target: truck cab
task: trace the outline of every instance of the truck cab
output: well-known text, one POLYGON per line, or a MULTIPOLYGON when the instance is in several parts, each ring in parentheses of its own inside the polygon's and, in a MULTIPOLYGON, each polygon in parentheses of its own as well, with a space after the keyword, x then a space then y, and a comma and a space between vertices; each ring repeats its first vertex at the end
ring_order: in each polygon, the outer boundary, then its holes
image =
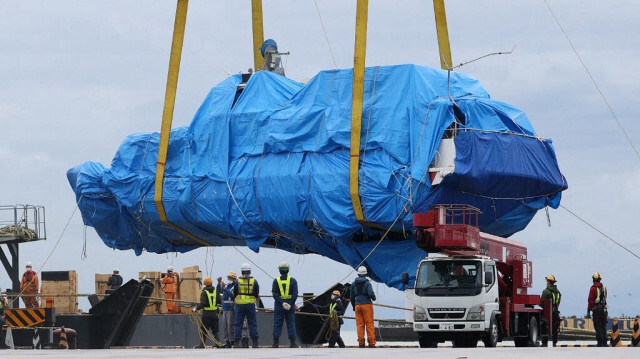
POLYGON ((429 258, 420 262, 416 275, 414 315, 414 329, 419 335, 421 347, 432 347, 445 340, 452 340, 455 346, 467 347, 473 346, 480 340, 484 340, 486 346, 494 346, 498 340, 499 302, 499 295, 495 262, 486 256, 460 256, 429 258))

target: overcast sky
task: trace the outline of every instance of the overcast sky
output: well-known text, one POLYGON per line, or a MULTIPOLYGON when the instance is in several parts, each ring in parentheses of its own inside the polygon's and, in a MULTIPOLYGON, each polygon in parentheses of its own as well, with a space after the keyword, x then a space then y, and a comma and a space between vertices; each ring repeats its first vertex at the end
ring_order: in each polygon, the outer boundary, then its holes
MULTIPOLYGON (((48 241, 21 245, 21 268, 28 259, 38 270, 59 238, 75 207, 75 198, 65 176, 67 169, 86 161, 98 161, 108 165, 122 140, 130 133, 159 131, 176 0, 120 1, 0 1, 0 204, 30 203, 46 205, 48 241)), ((476 1, 448 0, 446 4, 453 59, 457 63, 517 46, 514 54, 487 58, 458 69, 479 79, 493 97, 525 110, 539 135, 553 139, 561 169, 569 184, 562 203, 635 252, 640 252, 640 240, 635 226, 640 209, 640 163, 542 1, 476 1)), ((544 289, 544 275, 555 274, 563 297, 560 309, 563 315, 584 314, 592 272, 600 271, 608 288, 611 315, 640 315, 640 289, 636 282, 640 262, 562 210, 550 210, 551 228, 542 210, 527 228, 513 237, 529 246, 529 256, 534 262, 534 294, 544 289)), ((640 1, 548 0, 636 146, 640 147, 640 62, 640 1)), ((228 76, 253 66, 250 1, 190 1, 173 127, 188 125, 210 88, 228 76)), ((178 269, 199 264, 205 274, 222 275, 246 261, 232 248, 199 249, 186 254, 172 255, 143 254, 137 258, 132 251, 114 251, 105 246, 91 227, 86 234, 87 258, 82 260, 83 224, 77 212, 44 270, 78 270, 80 293, 94 293, 94 273, 108 273, 117 265, 126 278, 138 278, 138 271, 165 270, 170 263, 178 269)), ((439 67, 432 1, 370 1, 366 66, 411 63, 439 67)), ((285 63, 288 77, 301 81, 312 77, 320 70, 335 68, 312 0, 264 0, 265 38, 275 38, 281 51, 292 51, 285 63)), ((315 255, 302 256, 266 249, 257 254, 243 248, 242 252, 273 275, 280 260, 288 260, 303 292, 320 292, 348 274, 351 268, 315 255)), ((338 68, 352 67, 356 0, 342 1, 317 0, 338 68)), ((380 303, 404 305, 403 294, 378 284, 380 303)), ((271 279, 255 268, 254 274, 267 290, 271 279)), ((376 310, 385 317, 404 317, 404 313, 376 310)), ((1 272, 0 288, 11 287, 5 272, 1 272)), ((88 301, 80 299, 81 307, 88 310, 88 301)))

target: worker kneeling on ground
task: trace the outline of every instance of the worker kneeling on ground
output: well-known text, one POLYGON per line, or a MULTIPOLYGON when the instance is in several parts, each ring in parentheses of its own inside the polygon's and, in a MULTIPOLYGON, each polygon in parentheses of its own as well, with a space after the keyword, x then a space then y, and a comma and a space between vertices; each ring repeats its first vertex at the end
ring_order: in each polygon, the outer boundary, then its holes
POLYGON ((345 348, 344 342, 341 337, 340 332, 341 325, 344 324, 343 317, 345 310, 344 306, 340 298, 340 292, 337 290, 333 290, 331 297, 331 303, 325 306, 320 306, 313 303, 313 307, 321 313, 329 313, 330 327, 329 326, 330 335, 328 342, 328 347, 331 348, 335 347, 336 342, 340 348, 345 348))
MULTIPOLYGON (((547 285, 546 289, 542 292, 540 299, 540 305, 544 308, 548 299, 551 303, 552 317, 551 329, 552 327, 552 344, 554 348, 557 344, 558 338, 558 334, 560 323, 560 316, 559 307, 561 299, 561 294, 556 285, 556 279, 554 275, 549 275, 544 279, 546 279, 547 285)), ((546 335, 542 341, 542 346, 548 346, 548 339, 546 335)))
POLYGON ((26 262, 26 270, 22 278, 20 288, 20 293, 27 295, 22 297, 26 308, 39 308, 38 300, 37 296, 39 289, 39 282, 37 273, 32 270, 31 262, 26 262))
POLYGON ((593 284, 591 287, 588 298, 588 306, 587 317, 590 317, 589 312, 593 312, 593 323, 598 347, 607 347, 607 331, 606 327, 608 319, 607 298, 607 291, 605 286, 601 282, 601 274, 597 272, 592 276, 593 284))
POLYGON ((291 348, 298 348, 296 341, 295 316, 295 305, 298 295, 298 290, 297 281, 289 275, 289 264, 283 261, 278 268, 281 275, 273 280, 272 288, 272 292, 274 299, 274 316, 273 337, 274 341, 272 347, 279 348, 279 339, 281 335, 283 323, 286 319, 287 331, 291 348))
POLYGON ((221 296, 217 289, 213 285, 212 279, 210 277, 206 277, 203 282, 204 287, 201 293, 200 302, 193 310, 194 313, 201 309, 203 310, 202 317, 202 322, 199 331, 201 343, 195 348, 204 348, 207 336, 207 329, 213 337, 214 345, 220 346, 218 339, 218 321, 219 305, 221 302, 221 296))
POLYGON ((365 347, 365 340, 364 335, 366 327, 367 339, 370 347, 375 347, 376 341, 375 337, 374 316, 372 301, 377 300, 371 284, 367 278, 367 268, 361 265, 357 270, 358 276, 352 284, 350 298, 355 314, 359 347, 365 347))
POLYGON ((234 343, 240 343, 243 327, 243 323, 246 317, 248 323, 250 335, 252 342, 252 348, 259 348, 258 340, 259 336, 257 326, 256 305, 259 298, 259 286, 257 281, 251 275, 251 267, 246 263, 241 266, 241 276, 237 280, 234 287, 235 309, 234 343))

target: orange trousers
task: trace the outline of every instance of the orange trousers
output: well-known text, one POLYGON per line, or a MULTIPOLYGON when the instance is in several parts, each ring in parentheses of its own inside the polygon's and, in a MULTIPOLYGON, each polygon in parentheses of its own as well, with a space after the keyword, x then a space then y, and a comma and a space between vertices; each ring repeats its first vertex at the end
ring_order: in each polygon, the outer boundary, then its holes
POLYGON ((365 340, 364 335, 366 326, 367 340, 370 346, 375 346, 376 342, 375 333, 373 304, 360 304, 355 306, 355 315, 357 328, 357 332, 358 342, 360 346, 365 346, 365 340))
MULTIPOLYGON (((171 301, 167 301, 166 303, 167 307, 167 310, 169 314, 174 314, 174 310, 175 302, 171 301)), ((168 299, 174 299, 175 295, 175 292, 165 292, 167 300, 168 299)))
MULTIPOLYGON (((25 305, 25 308, 39 308, 39 306, 38 299, 35 297, 22 297, 23 301, 25 305)), ((25 291, 25 294, 38 294, 36 293, 26 293, 25 291)))

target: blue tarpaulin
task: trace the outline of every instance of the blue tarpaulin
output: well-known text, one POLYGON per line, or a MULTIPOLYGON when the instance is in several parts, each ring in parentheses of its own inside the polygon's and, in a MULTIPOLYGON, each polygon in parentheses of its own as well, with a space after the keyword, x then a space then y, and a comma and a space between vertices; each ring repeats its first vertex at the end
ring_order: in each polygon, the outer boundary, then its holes
MULTIPOLYGON (((401 289, 401 272, 415 273, 416 264, 427 254, 416 247, 411 234, 412 214, 439 203, 468 203, 482 209, 481 230, 506 237, 525 228, 539 208, 559 206, 560 192, 568 187, 560 172, 551 142, 537 137, 524 112, 490 98, 478 81, 468 75, 443 71, 414 65, 367 67, 365 74, 359 183, 362 206, 366 220, 396 234, 380 242, 382 230, 364 226, 356 220, 349 193, 349 174, 352 79, 352 69, 322 71, 306 85, 263 70, 253 75, 238 96, 241 75, 231 76, 211 90, 189 126, 172 130, 165 174, 163 200, 168 220, 214 246, 247 246, 256 252, 263 245, 298 253, 316 253, 355 267, 364 259, 372 278, 401 289), (456 153, 455 170, 437 186, 431 186, 428 170, 445 131, 454 123, 454 104, 464 115, 455 137, 456 153)), ((107 246, 137 252, 185 252, 202 246, 160 222, 153 200, 159 133, 129 135, 120 147, 109 168, 90 161, 68 170, 68 179, 76 195, 85 225, 93 226, 107 246)))

